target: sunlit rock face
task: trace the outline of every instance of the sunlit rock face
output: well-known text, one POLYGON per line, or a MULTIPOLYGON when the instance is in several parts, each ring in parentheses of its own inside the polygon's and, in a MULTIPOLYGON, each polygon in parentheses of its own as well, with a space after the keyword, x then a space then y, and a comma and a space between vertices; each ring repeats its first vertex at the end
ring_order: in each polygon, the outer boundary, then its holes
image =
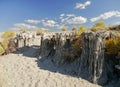
POLYGON ((106 55, 105 50, 105 43, 106 39, 113 37, 115 37, 115 33, 108 31, 102 31, 100 32, 86 32, 81 35, 82 41, 82 52, 80 60, 80 64, 78 73, 84 78, 94 83, 100 84, 103 85, 110 83, 109 82, 114 80, 114 82, 117 78, 117 77, 119 78, 117 73, 116 72, 115 66, 117 63, 117 61, 114 54, 113 56, 110 55, 106 55))
POLYGON ((37 34, 31 32, 21 33, 22 32, 16 34, 16 36, 15 41, 16 39, 17 48, 21 48, 27 46, 32 46, 33 44, 33 40, 35 39, 35 35, 37 34))
POLYGON ((120 25, 118 25, 110 27, 110 30, 120 30, 120 25))
POLYGON ((104 58, 105 42, 105 38, 107 38, 103 35, 105 34, 104 32, 102 33, 87 32, 85 32, 87 33, 83 33, 82 36, 82 45, 83 43, 82 48, 82 53, 81 57, 79 73, 81 74, 82 73, 86 73, 87 76, 88 74, 87 79, 95 83, 97 83, 97 80, 101 77, 102 73, 103 68, 102 70, 104 58))

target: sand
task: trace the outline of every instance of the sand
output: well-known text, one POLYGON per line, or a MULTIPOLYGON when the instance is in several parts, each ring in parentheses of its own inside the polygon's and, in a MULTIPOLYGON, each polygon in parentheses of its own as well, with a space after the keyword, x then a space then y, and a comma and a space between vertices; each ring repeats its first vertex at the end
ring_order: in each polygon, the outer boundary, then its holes
POLYGON ((47 62, 36 62, 38 61, 36 57, 33 57, 36 55, 34 55, 36 51, 32 48, 28 48, 27 50, 22 53, 16 54, 14 54, 14 53, 3 56, 0 57, 0 72, 2 76, 4 79, 2 86, 3 87, 100 87, 100 86, 93 84, 81 78, 71 77, 73 76, 62 74, 56 71, 47 70, 47 68, 54 70, 56 67, 52 64, 51 63, 46 61, 47 62), (46 67, 46 69, 42 69, 44 68, 42 66, 46 67), (41 65, 41 67, 39 66, 37 65, 41 65), (39 63, 41 64, 38 64, 39 63))

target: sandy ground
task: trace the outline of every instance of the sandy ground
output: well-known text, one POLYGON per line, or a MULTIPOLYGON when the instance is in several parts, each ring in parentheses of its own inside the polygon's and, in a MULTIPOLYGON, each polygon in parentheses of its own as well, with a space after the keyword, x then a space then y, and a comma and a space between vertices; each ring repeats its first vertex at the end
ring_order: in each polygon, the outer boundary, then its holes
POLYGON ((47 68, 51 68, 53 69, 55 68, 52 63, 51 65, 49 62, 39 62, 41 66, 47 67, 44 69, 38 65, 37 59, 34 54, 35 54, 35 50, 31 48, 28 48, 25 52, 18 54, 11 54, 0 57, 0 71, 2 79, 2 86, 0 87, 101 87, 87 81, 83 79, 74 77, 67 75, 62 74, 58 72, 53 72, 49 70, 47 70, 47 68))

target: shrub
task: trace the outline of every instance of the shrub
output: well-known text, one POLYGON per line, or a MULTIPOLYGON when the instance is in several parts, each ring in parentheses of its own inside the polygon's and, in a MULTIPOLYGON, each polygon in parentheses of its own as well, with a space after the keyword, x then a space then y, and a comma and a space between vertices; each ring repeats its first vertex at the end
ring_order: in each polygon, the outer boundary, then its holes
POLYGON ((45 32, 51 32, 47 29, 45 30, 43 31, 45 32))
POLYGON ((61 30, 63 31, 67 31, 68 27, 67 26, 63 26, 61 30))
POLYGON ((72 45, 72 49, 73 53, 75 56, 79 56, 81 54, 82 50, 82 41, 80 37, 78 38, 77 38, 73 41, 72 45))
POLYGON ((77 29, 77 27, 75 26, 73 26, 72 31, 76 31, 77 29))
POLYGON ((85 27, 84 26, 80 26, 77 32, 76 31, 76 36, 80 36, 83 32, 87 31, 85 27))
POLYGON ((95 32, 98 31, 104 30, 108 30, 109 29, 106 25, 105 27, 105 23, 102 21, 98 21, 100 22, 96 22, 96 23, 92 28, 91 30, 95 32))
POLYGON ((3 33, 2 37, 5 38, 13 38, 15 36, 15 32, 7 31, 3 33))
POLYGON ((41 28, 37 30, 36 35, 41 35, 43 31, 41 28))
POLYGON ((106 46, 106 52, 109 54, 113 54, 118 55, 120 52, 120 37, 116 37, 118 38, 113 38, 106 40, 106 44, 105 42, 106 46))
POLYGON ((105 23, 103 21, 100 21, 96 22, 95 26, 105 26, 105 23))
POLYGON ((64 48, 62 50, 62 63, 65 62, 71 63, 78 59, 80 56, 82 52, 81 45, 82 47, 82 43, 80 42, 82 42, 80 37, 78 38, 76 38, 76 39, 72 41, 70 48, 66 48, 68 49, 64 48))
POLYGON ((2 55, 5 51, 1 45, 0 46, 0 55, 2 55))
POLYGON ((8 48, 9 40, 4 40, 1 42, 5 50, 6 49, 8 48))
POLYGON ((23 28, 19 30, 23 33, 26 33, 28 31, 24 28, 23 28))

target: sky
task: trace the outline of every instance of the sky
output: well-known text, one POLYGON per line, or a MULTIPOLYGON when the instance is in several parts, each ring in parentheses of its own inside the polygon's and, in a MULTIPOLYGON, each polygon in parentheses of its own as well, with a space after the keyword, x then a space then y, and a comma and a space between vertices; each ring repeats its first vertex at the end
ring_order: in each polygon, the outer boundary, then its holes
POLYGON ((60 30, 63 26, 68 26, 68 29, 72 29, 73 26, 80 26, 82 25, 86 27, 90 27, 94 25, 95 23, 99 21, 103 21, 108 25, 120 24, 120 0, 0 0, 0 31, 13 30, 17 30, 24 27, 24 28, 29 29, 36 29, 40 28, 47 29, 54 31, 60 30))

